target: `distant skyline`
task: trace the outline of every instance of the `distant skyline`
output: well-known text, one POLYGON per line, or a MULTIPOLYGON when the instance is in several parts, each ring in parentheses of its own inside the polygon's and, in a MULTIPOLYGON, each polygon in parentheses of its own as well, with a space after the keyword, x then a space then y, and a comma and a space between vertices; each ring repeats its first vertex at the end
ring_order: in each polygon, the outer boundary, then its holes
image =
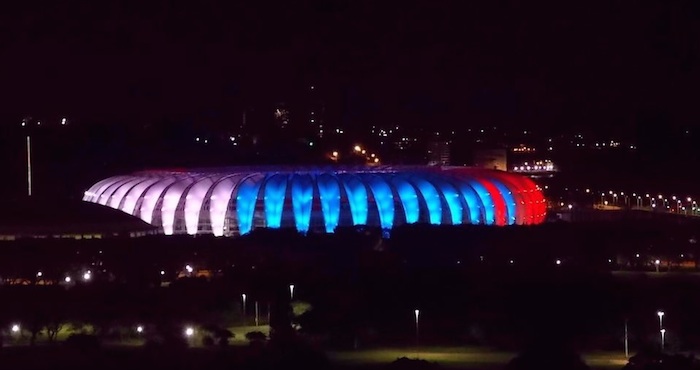
POLYGON ((297 91, 311 84, 319 85, 334 116, 355 125, 368 125, 395 119, 408 126, 452 127, 490 125, 518 128, 560 130, 562 126, 622 132, 655 125, 693 127, 698 118, 700 24, 696 18, 698 3, 651 4, 595 2, 579 6, 568 3, 534 4, 527 2, 492 3, 411 1, 396 4, 359 1, 331 2, 318 1, 256 4, 199 2, 184 7, 165 1, 132 4, 79 2, 30 6, 17 5, 0 15, 4 30, 0 42, 0 55, 5 67, 0 72, 4 94, 3 126, 26 114, 68 116, 88 121, 136 124, 167 120, 199 120, 213 112, 229 120, 247 107, 292 99, 297 91))

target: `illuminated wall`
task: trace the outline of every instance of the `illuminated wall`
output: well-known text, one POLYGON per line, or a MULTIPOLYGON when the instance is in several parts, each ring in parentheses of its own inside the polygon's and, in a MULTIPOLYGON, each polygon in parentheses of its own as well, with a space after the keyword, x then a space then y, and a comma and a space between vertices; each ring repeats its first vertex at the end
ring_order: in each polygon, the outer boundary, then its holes
POLYGON ((152 171, 108 178, 97 183, 84 193, 83 200, 121 210, 163 229, 164 234, 211 234, 225 236, 245 234, 257 227, 275 228, 292 227, 303 233, 310 231, 332 232, 338 227, 367 225, 389 230, 397 225, 419 223, 439 224, 529 225, 544 222, 546 210, 545 199, 537 186, 529 178, 505 172, 464 167, 402 167, 340 168, 229 168, 211 171, 152 171))

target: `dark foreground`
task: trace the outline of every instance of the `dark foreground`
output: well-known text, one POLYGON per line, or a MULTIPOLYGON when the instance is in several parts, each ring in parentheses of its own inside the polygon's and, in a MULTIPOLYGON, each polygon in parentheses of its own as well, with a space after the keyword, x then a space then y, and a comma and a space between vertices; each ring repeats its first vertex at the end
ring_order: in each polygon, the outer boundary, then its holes
MULTIPOLYGON (((421 348, 417 353, 414 349, 382 349, 355 351, 341 351, 322 353, 306 349, 270 351, 261 347, 236 346, 224 348, 155 348, 133 347, 77 348, 66 346, 41 346, 33 348, 27 347, 3 348, 0 352, 0 362, 4 368, 42 370, 51 370, 69 368, 73 370, 92 369, 167 369, 171 370, 176 369, 281 369, 285 368, 300 369, 383 369, 400 357, 418 358, 439 364, 441 368, 456 369, 502 369, 518 354, 477 349, 444 347, 421 348)), ((610 352, 585 354, 581 357, 593 369, 621 369, 626 362, 622 354, 610 352)))

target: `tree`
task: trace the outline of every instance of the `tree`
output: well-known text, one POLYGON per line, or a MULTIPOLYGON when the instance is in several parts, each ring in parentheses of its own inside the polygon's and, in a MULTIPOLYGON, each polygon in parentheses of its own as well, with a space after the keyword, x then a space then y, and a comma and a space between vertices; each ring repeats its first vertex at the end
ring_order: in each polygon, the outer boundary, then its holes
POLYGON ((411 359, 403 357, 396 360, 387 366, 387 370, 436 370, 441 367, 436 363, 424 360, 418 359, 411 359))
POLYGON ((63 321, 60 320, 60 319, 54 318, 49 320, 49 321, 45 326, 47 333, 47 337, 49 341, 50 342, 54 342, 58 334, 62 329, 64 325, 63 321))
POLYGON ((227 346, 229 344, 229 340, 235 337, 235 334, 233 333, 229 330, 225 329, 222 329, 215 332, 215 336, 217 339, 219 345, 223 347, 227 346))
POLYGON ((584 362, 579 355, 572 351, 558 347, 556 345, 549 349, 542 347, 525 351, 515 358, 506 366, 506 370, 537 370, 549 368, 564 370, 586 370, 590 369, 584 362))
POLYGON ((258 331, 253 331, 245 334, 246 339, 251 342, 263 342, 267 340, 267 336, 262 332, 258 331))

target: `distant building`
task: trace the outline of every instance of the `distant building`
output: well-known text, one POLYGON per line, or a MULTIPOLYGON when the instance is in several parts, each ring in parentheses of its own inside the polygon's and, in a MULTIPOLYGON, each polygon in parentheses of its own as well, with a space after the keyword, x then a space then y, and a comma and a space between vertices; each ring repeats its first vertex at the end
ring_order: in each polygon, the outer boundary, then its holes
POLYGON ((478 149, 474 154, 474 166, 479 168, 492 169, 498 170, 507 171, 507 151, 504 149, 478 149))
POLYGON ((428 143, 427 154, 428 165, 435 166, 447 166, 451 164, 450 157, 450 142, 446 140, 436 140, 428 143))

